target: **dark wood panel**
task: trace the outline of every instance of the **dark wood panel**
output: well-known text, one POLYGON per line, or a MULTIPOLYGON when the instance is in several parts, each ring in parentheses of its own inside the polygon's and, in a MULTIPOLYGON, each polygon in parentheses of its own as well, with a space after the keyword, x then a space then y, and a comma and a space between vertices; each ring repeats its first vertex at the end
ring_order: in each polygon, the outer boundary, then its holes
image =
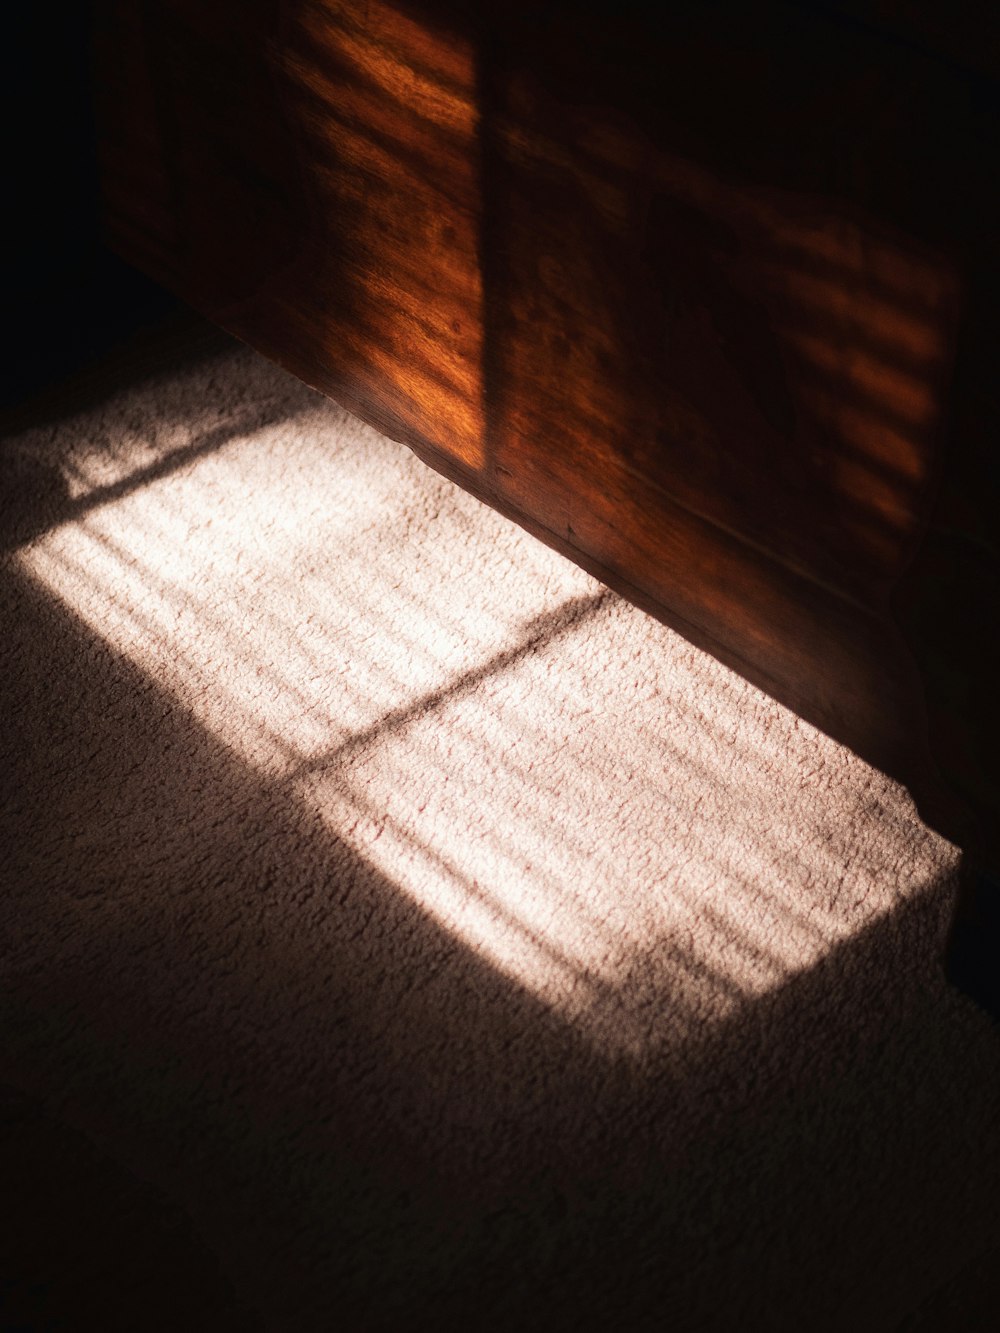
POLYGON ((999 567, 995 556, 944 557, 937 533, 985 521, 984 438, 972 427, 988 373, 976 352, 989 322, 975 296, 995 271, 990 164, 997 104, 991 70, 922 39, 919 15, 807 5, 622 7, 601 3, 469 7, 413 0, 257 0, 250 4, 107 0, 101 41, 107 225, 119 249, 230 330, 346 405, 696 639, 840 739, 909 780, 934 821, 960 837, 988 840, 996 798, 994 749, 968 738, 994 734, 985 655, 974 651, 977 594, 956 592, 999 567))

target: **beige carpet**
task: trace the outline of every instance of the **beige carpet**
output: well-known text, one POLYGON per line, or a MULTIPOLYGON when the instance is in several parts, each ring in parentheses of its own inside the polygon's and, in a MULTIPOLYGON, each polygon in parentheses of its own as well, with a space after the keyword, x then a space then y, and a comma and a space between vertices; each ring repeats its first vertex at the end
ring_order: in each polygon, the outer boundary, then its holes
POLYGON ((986 1019, 942 983, 938 961, 955 882, 957 850, 918 823, 908 793, 348 415, 244 349, 225 349, 152 374, 4 440, 2 1037, 5 1099, 9 1327, 350 1329, 956 1329, 1000 1234, 1000 1048, 986 1019))

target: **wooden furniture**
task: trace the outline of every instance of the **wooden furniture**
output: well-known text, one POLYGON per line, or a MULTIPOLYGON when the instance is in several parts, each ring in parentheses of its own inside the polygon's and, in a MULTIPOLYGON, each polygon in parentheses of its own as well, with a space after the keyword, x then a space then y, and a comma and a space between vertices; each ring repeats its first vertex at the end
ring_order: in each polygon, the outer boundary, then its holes
POLYGON ((103 0, 96 41, 107 228, 117 250, 220 324, 416 452, 864 756, 909 783, 925 819, 989 863, 1000 866, 998 656, 993 626, 1000 600, 996 426, 998 267, 994 186, 1000 125, 995 38, 970 9, 884 3, 634 6, 607 3, 462 5, 439 0, 103 0))

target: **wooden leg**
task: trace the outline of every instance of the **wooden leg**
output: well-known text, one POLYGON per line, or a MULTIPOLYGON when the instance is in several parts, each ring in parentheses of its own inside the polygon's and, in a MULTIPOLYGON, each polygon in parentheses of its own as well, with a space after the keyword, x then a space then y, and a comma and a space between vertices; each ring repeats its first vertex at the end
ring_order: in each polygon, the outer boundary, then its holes
POLYGON ((992 867, 988 871, 967 853, 963 858, 960 893, 946 948, 945 969, 949 982, 972 999, 996 1021, 1000 1023, 1000 877, 992 867))

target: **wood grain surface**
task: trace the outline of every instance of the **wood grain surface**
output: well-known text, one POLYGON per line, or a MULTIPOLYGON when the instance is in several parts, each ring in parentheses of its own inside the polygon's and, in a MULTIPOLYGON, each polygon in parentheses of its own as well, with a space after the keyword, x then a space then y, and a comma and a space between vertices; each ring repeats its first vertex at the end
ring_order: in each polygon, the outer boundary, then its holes
POLYGON ((606 3, 466 6, 411 0, 104 1, 98 43, 107 227, 117 249, 208 315, 522 523, 859 752, 909 781, 927 818, 954 838, 997 851, 999 724, 995 693, 998 590, 995 363, 997 72, 986 33, 959 12, 945 41, 926 7, 877 5, 667 6, 659 15, 606 3))

